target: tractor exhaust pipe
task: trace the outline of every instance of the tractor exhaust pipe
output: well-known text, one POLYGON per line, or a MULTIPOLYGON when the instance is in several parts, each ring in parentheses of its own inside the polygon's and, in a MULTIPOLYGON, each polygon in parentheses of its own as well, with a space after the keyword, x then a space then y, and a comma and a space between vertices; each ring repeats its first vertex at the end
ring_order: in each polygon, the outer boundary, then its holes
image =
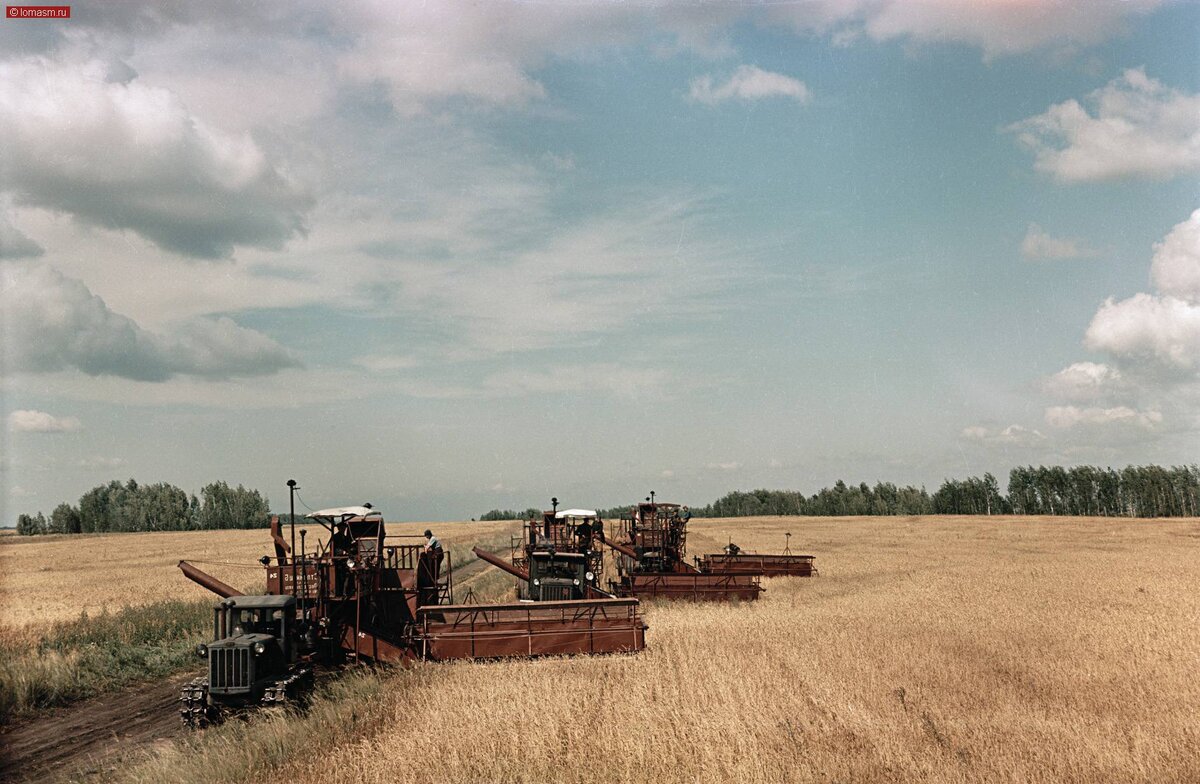
POLYGON ((475 546, 472 551, 480 559, 505 571, 526 582, 530 579, 529 574, 508 562, 499 556, 475 546))
POLYGON ((186 561, 180 560, 178 566, 187 578, 223 598, 243 596, 244 594, 225 583, 197 568, 186 561))

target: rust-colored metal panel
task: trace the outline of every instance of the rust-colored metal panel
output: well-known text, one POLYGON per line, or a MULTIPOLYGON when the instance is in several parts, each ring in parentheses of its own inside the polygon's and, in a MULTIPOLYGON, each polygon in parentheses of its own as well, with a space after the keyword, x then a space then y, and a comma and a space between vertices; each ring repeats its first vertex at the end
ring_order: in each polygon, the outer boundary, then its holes
POLYGON ((415 660, 415 653, 410 645, 398 644, 366 630, 361 630, 356 634, 352 627, 346 626, 343 631, 343 635, 340 643, 344 651, 356 653, 363 660, 379 662, 400 663, 415 660))
POLYGON ((815 556, 807 555, 758 554, 740 553, 736 555, 710 554, 702 557, 699 566, 702 572, 714 574, 760 574, 768 577, 781 576, 792 576, 807 577, 819 574, 814 562, 815 556))
POLYGON ((656 573, 634 573, 625 575, 617 588, 618 595, 645 598, 657 598, 698 601, 727 601, 734 599, 749 601, 758 599, 762 589, 758 574, 713 574, 670 572, 656 573))
POLYGON ((557 602, 527 602, 497 605, 458 605, 424 608, 419 611, 419 646, 424 657, 435 660, 468 658, 475 659, 626 652, 644 649, 645 623, 640 615, 638 602, 633 599, 598 599, 557 602))
POLYGON ((181 560, 177 565, 186 577, 223 598, 242 596, 243 593, 192 565, 185 560, 181 560))

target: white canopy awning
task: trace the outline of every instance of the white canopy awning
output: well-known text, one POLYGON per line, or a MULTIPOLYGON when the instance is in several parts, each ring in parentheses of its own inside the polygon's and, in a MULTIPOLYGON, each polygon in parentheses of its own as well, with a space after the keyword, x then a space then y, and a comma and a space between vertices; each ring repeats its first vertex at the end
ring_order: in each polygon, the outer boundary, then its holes
POLYGON ((376 510, 362 506, 352 506, 348 507, 333 508, 321 510, 309 514, 305 517, 312 518, 340 518, 358 516, 364 517, 372 515, 381 515, 382 513, 376 510))
POLYGON ((556 519, 561 519, 573 517, 598 517, 596 510, 576 509, 559 510, 556 514, 556 519))

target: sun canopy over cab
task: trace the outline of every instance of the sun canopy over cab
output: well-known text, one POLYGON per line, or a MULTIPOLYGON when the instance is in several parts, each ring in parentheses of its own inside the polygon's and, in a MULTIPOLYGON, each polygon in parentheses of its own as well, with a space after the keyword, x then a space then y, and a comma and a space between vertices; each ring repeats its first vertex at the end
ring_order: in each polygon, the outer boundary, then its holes
POLYGON ((305 517, 313 519, 341 519, 349 517, 383 516, 381 512, 365 506, 349 506, 344 507, 325 509, 310 513, 305 517))
POLYGON ((558 511, 555 515, 556 519, 575 518, 593 518, 599 516, 595 510, 577 509, 569 509, 558 511))

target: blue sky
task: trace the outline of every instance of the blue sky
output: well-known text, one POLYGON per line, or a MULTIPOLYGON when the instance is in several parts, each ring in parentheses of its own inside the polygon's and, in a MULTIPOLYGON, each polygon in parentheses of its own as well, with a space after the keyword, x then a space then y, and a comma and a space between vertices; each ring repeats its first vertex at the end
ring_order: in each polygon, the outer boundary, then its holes
POLYGON ((595 3, 392 6, 299 4, 289 9, 121 3, 75 5, 72 20, 0 23, 0 173, 0 267, 4 275, 2 516, 52 507, 111 477, 173 482, 193 491, 214 478, 261 487, 279 504, 293 475, 313 505, 371 500, 398 519, 456 519, 559 497, 574 505, 612 506, 654 489, 690 504, 759 485, 813 491, 837 479, 935 484, 945 477, 1040 463, 1194 462, 1200 404, 1200 231, 1195 176, 1200 167, 1200 9, 1194 3, 1141 2, 817 0, 784 5, 595 3))

